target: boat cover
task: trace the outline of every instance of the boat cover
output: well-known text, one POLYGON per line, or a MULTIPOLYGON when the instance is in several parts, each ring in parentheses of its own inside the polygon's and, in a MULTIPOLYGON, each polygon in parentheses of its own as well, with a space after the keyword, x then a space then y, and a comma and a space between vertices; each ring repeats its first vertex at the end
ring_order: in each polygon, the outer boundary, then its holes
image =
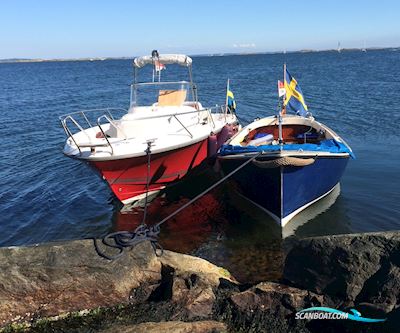
MULTIPOLYGON (((160 54, 157 60, 163 64, 180 64, 178 65, 189 67, 192 63, 192 59, 189 57, 185 55, 181 54, 160 54)), ((143 56, 135 58, 133 63, 136 68, 141 68, 149 64, 153 64, 153 57, 149 55, 147 56, 143 56)))
MULTIPOLYGON (((309 143, 301 144, 285 144, 282 146, 282 150, 287 151, 312 151, 319 152, 342 153, 349 153, 352 158, 354 158, 353 152, 343 143, 337 141, 333 139, 323 140, 316 144, 309 143)), ((264 151, 265 152, 271 152, 280 151, 281 147, 280 145, 270 145, 250 146, 228 145, 223 145, 220 150, 219 154, 222 156, 264 151)))

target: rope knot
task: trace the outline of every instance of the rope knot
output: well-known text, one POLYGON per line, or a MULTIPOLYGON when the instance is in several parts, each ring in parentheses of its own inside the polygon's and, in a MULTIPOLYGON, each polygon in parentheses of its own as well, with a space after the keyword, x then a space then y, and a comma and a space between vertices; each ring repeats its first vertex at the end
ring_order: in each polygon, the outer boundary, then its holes
POLYGON ((94 239, 94 243, 96 251, 100 256, 109 260, 114 260, 122 256, 126 248, 132 248, 141 243, 149 240, 157 257, 163 255, 163 250, 162 246, 158 242, 158 238, 160 231, 160 225, 148 226, 145 224, 140 224, 133 232, 127 231, 120 231, 108 234, 102 239, 102 243, 106 246, 117 249, 118 253, 115 255, 109 255, 101 251, 97 243, 97 239, 94 239))

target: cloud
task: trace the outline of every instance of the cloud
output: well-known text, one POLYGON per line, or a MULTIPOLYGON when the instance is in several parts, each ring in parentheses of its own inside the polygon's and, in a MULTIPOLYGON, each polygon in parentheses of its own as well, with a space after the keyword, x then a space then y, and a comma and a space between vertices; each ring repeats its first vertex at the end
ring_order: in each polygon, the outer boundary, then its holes
POLYGON ((232 47, 237 48, 254 48, 256 47, 255 43, 236 43, 232 45, 234 46, 232 47))

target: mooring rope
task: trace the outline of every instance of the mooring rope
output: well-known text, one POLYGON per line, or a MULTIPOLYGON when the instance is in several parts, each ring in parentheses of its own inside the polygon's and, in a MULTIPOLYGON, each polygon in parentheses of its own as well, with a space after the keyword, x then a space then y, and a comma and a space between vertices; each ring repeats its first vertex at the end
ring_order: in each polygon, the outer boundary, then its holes
POLYGON ((148 195, 150 183, 150 179, 151 159, 151 146, 153 142, 154 141, 151 140, 147 141, 147 148, 145 151, 147 155, 147 167, 146 186, 145 202, 144 207, 144 216, 143 214, 142 224, 144 225, 146 221, 147 213, 148 195))
MULTIPOLYGON (((137 227, 134 231, 119 231, 111 233, 102 238, 102 242, 104 245, 112 248, 118 249, 118 253, 115 255, 107 255, 99 249, 96 238, 94 240, 94 244, 96 251, 100 256, 109 260, 114 260, 122 256, 126 248, 131 248, 145 241, 150 241, 151 244, 157 256, 161 256, 163 253, 163 249, 158 242, 158 238, 161 225, 195 202, 200 198, 209 192, 236 173, 248 164, 253 161, 263 153, 259 151, 259 153, 248 159, 238 167, 229 173, 221 179, 182 206, 153 226, 149 226, 145 224, 145 215, 142 224, 137 227)), ((150 163, 150 159, 149 155, 151 154, 150 147, 146 151, 148 158, 148 164, 150 163)), ((146 214, 147 206, 147 192, 146 194, 145 201, 146 205, 143 213, 146 214)), ((148 165, 148 178, 150 168, 148 165)), ((147 180, 147 186, 149 186, 149 180, 147 180)))

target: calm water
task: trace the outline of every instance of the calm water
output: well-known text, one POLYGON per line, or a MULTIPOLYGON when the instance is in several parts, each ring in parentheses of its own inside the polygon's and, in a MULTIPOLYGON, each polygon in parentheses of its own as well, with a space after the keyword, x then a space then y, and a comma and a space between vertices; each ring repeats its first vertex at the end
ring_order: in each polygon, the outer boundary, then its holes
MULTIPOLYGON (((310 109, 319 121, 326 123, 346 139, 358 158, 350 162, 341 184, 341 192, 302 216, 301 226, 294 232, 300 237, 325 234, 390 230, 400 229, 400 142, 398 133, 400 121, 399 93, 400 51, 372 51, 365 53, 360 52, 259 55, 194 58, 194 78, 198 85, 200 101, 205 105, 223 104, 226 80, 229 76, 238 106, 238 114, 245 124, 254 118, 273 114, 276 108, 277 94, 276 81, 282 77, 282 62, 286 61, 288 68, 300 83, 310 109)), ((121 212, 107 187, 84 165, 63 156, 61 151, 65 137, 58 121, 59 115, 82 109, 112 106, 127 108, 129 101, 129 87, 132 77, 131 60, 110 60, 109 61, 0 64, 0 110, 1 114, 0 137, 0 216, 1 246, 27 244, 62 239, 71 239, 100 236, 114 229, 132 228, 140 218, 142 211, 121 212)), ((252 263, 256 271, 266 271, 279 263, 281 242, 267 216, 235 196, 228 186, 223 186, 166 226, 163 231, 163 243, 168 248, 195 253, 232 268, 245 267, 252 263)), ((156 220, 172 211, 204 185, 216 179, 210 170, 198 174, 198 187, 192 181, 177 185, 167 197, 158 199, 150 209, 150 219, 156 220)), ((173 76, 167 67, 166 75, 173 76)))

